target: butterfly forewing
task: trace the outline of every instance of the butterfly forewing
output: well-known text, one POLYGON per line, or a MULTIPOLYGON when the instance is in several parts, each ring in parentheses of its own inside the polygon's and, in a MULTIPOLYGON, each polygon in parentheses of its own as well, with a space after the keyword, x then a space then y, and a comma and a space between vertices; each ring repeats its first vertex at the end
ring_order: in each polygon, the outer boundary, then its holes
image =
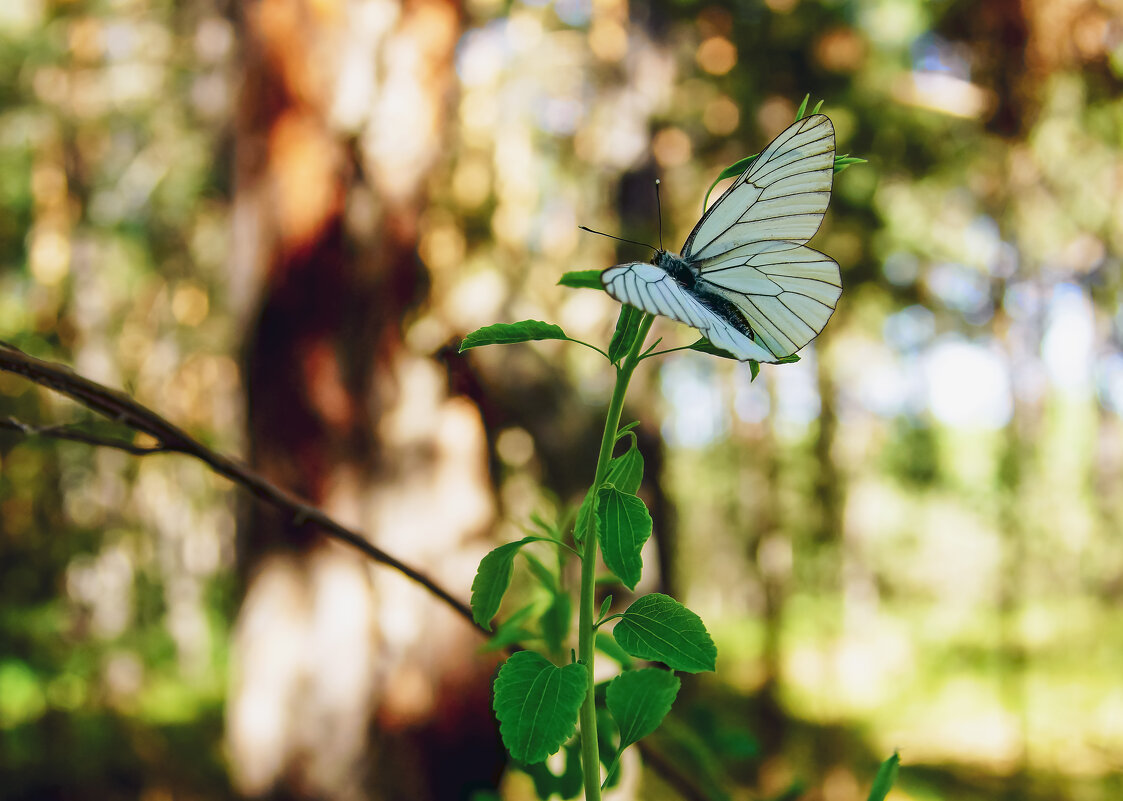
POLYGON ((689 262, 707 259, 736 247, 759 242, 782 241, 806 243, 817 230, 828 205, 833 181, 835 142, 833 125, 825 115, 815 115, 799 121, 780 134, 708 210, 688 238, 682 254, 689 262))

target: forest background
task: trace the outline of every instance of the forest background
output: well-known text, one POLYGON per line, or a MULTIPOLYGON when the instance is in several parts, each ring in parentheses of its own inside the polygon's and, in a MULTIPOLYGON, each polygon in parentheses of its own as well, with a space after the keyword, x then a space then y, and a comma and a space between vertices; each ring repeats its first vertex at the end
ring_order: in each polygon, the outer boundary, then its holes
MULTIPOLYGON (((465 599, 480 555, 521 534, 530 513, 561 514, 587 487, 611 380, 591 354, 553 342, 456 355, 458 337, 484 324, 530 318, 557 321, 573 336, 607 342, 616 305, 602 293, 555 286, 562 273, 649 255, 578 231, 578 223, 646 242, 659 239, 653 181, 662 178, 664 239, 677 249, 715 175, 789 125, 805 92, 824 100, 842 151, 870 160, 839 175, 825 225, 811 243, 840 262, 845 289, 834 319, 797 365, 766 366, 752 383, 746 367, 685 351, 638 375, 625 419, 638 419, 655 530, 644 591, 670 588, 708 622, 721 654, 717 675, 688 680, 661 748, 705 797, 859 799, 885 755, 899 747, 905 767, 893 798, 1108 800, 1123 796, 1123 495, 1123 308, 1119 300, 1123 218, 1123 17, 1117 3, 1076 0, 771 0, 720 5, 697 2, 365 0, 5 0, 0 6, 0 339, 132 395, 219 450, 242 455, 270 479, 323 507, 465 599)), ((127 454, 8 429, 0 433, 0 798, 447 798, 486 786, 501 768, 486 694, 495 658, 477 654, 483 638, 402 578, 323 538, 311 525, 266 511, 189 458, 127 454)), ((0 417, 37 426, 79 421, 96 433, 120 430, 19 376, 0 373, 0 417)), ((634 765, 620 797, 674 798, 667 773, 634 765)), ((664 320, 655 330, 671 345, 691 342, 691 331, 664 320)), ((528 798, 528 777, 509 770, 503 797, 528 798)))

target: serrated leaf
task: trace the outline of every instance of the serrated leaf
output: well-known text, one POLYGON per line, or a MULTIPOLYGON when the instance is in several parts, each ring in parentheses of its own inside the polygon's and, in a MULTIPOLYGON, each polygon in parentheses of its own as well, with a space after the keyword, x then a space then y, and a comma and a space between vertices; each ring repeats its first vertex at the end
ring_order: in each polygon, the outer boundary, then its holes
POLYGON ((620 456, 611 459, 605 483, 611 483, 623 492, 634 495, 638 490, 642 481, 644 465, 644 458, 633 441, 628 450, 620 456))
POLYGON ((474 621, 488 631, 492 630, 491 621, 497 613, 504 595, 510 584, 513 572, 513 561, 519 549, 530 542, 539 541, 537 537, 527 537, 519 541, 502 545, 488 553, 481 561, 471 587, 472 592, 470 602, 474 621))
POLYGON ((608 349, 609 360, 615 365, 631 349, 639 332, 640 325, 645 313, 636 307, 622 304, 615 330, 608 349))
POLYGON ((557 653, 561 651, 563 643, 568 635, 572 620, 572 602, 570 597, 567 593, 561 592, 554 595, 550 604, 540 618, 540 626, 543 638, 547 648, 551 653, 557 653))
POLYGON ((499 323, 481 328, 467 335, 461 343, 459 352, 478 347, 495 344, 511 344, 530 341, 547 340, 565 340, 569 339, 562 329, 556 325, 536 320, 526 320, 514 323, 499 323))
POLYGON ((572 271, 564 273, 562 277, 558 280, 558 285, 574 288, 586 288, 603 290, 604 289, 601 279, 601 270, 585 270, 583 271, 572 271))
POLYGON ((587 671, 582 663, 573 663, 559 668, 537 653, 523 650, 511 656, 501 668, 495 682, 494 710, 499 721, 501 737, 507 750, 515 760, 528 765, 540 762, 558 751, 575 731, 578 711, 587 691, 587 671))
POLYGON ((641 548, 652 533, 652 520, 642 500, 634 495, 624 492, 610 484, 605 484, 598 493, 596 516, 596 529, 605 564, 629 589, 634 589, 641 576, 642 569, 641 548))
POLYGON ((599 651, 615 661, 625 670, 630 670, 633 666, 633 661, 631 657, 619 644, 612 635, 604 631, 597 631, 594 640, 595 648, 599 651))
POLYGON ((669 596, 659 593, 652 593, 639 598, 626 610, 612 632, 620 646, 633 657, 662 662, 673 669, 691 673, 716 670, 716 648, 702 621, 697 615, 669 596))
POLYGON ((899 753, 895 752, 881 764, 868 797, 868 801, 883 801, 886 797, 896 781, 899 769, 899 753))
POLYGON ((622 752, 625 748, 646 736, 656 729, 670 710, 682 683, 673 673, 655 668, 645 668, 640 670, 628 671, 613 679, 606 690, 606 704, 617 724, 620 735, 618 750, 622 752))

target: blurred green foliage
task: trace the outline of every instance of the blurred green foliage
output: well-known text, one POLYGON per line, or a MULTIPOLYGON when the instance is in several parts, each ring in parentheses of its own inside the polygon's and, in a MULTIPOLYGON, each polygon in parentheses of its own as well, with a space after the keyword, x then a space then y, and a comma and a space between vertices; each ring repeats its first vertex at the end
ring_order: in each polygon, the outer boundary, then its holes
MULTIPOLYGON (((871 162, 838 175, 829 219, 812 243, 842 264, 845 289, 836 317, 800 364, 764 369, 759 379, 696 354, 677 354, 648 388, 649 407, 661 409, 668 452, 663 483, 677 515, 674 574, 686 601, 711 624, 725 663, 678 720, 690 735, 667 751, 704 754, 717 777, 780 798, 799 780, 829 798, 857 798, 883 753, 902 747, 902 798, 1109 800, 1123 796, 1123 694, 1119 683, 1123 373, 1120 253, 1123 248, 1123 56, 1117 15, 1094 4, 981 4, 911 0, 769 0, 763 3, 470 3, 457 52, 455 118, 422 222, 420 255, 432 275, 431 303, 404 331, 410 347, 428 354, 451 336, 500 319, 553 319, 575 337, 607 342, 610 306, 595 294, 556 288, 564 271, 602 268, 637 253, 579 233, 578 222, 649 242, 658 238, 651 178, 663 177, 666 238, 672 249, 697 217, 706 187, 723 167, 755 151, 790 120, 805 92, 825 99, 841 148, 871 162)), ((244 301, 226 263, 233 243, 231 127, 238 84, 237 24, 212 2, 5 0, 0 28, 0 337, 128 391, 226 451, 240 443, 237 354, 244 301)), ((229 795, 221 747, 226 646, 236 598, 231 497, 200 468, 171 459, 156 463, 3 433, 0 452, 0 798, 229 795)), ((34 423, 85 420, 83 411, 9 376, 0 376, 0 412, 34 423)), ((590 359, 568 353, 556 363, 580 401, 604 402, 590 359)), ((500 477, 514 520, 539 497, 510 469, 500 477)), ((489 367, 516 381, 529 367, 514 361, 489 367)), ((689 333, 668 324, 658 334, 684 345, 689 333)))

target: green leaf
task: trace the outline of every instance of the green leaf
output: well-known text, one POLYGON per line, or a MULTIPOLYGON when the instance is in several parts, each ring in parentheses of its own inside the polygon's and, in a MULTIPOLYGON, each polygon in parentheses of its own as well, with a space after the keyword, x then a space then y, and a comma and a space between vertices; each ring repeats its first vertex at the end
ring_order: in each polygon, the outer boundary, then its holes
POLYGON ((853 164, 868 163, 866 159, 851 156, 847 154, 842 156, 835 156, 834 172, 837 173, 841 172, 853 164))
POLYGON ((759 374, 760 370, 760 366, 758 362, 754 361, 749 361, 750 375, 751 373, 750 383, 756 379, 759 374))
POLYGON ((554 573, 536 557, 527 551, 523 555, 532 572, 542 586, 552 593, 557 593, 557 585, 554 573))
POLYGON ((625 612, 614 628, 613 634, 622 648, 633 657, 659 661, 676 670, 692 673, 716 670, 716 648, 702 621, 697 615, 669 596, 657 592, 638 598, 625 612))
MULTIPOLYGON (((728 359, 740 361, 733 355, 715 346, 703 337, 690 345, 688 349, 728 359)), ((784 364, 799 362, 800 358, 796 353, 776 360, 775 364, 784 364)), ((759 363, 752 360, 745 360, 749 364, 754 378, 759 370, 759 363)))
POLYGON ((575 731, 578 711, 587 691, 587 671, 582 663, 573 663, 559 668, 537 653, 523 650, 511 656, 502 666, 496 679, 493 708, 500 723, 501 738, 512 757, 523 764, 534 764, 557 752, 575 731))
POLYGON ((533 781, 536 794, 540 799, 550 799, 556 794, 563 799, 575 798, 582 788, 583 780, 581 769, 579 742, 575 740, 565 745, 565 769, 561 775, 554 774, 544 761, 533 765, 517 765, 517 767, 529 775, 533 781))
POLYGON ((718 348, 703 337, 690 345, 689 349, 723 358, 739 361, 736 357, 724 350, 718 348))
POLYGON ((585 270, 583 271, 571 271, 564 274, 558 282, 558 285, 574 288, 586 288, 602 290, 604 289, 601 279, 601 270, 585 270))
POLYGON ((798 109, 795 118, 796 121, 798 121, 804 117, 809 100, 810 94, 806 94, 798 109))
POLYGON ((547 649, 552 653, 557 653, 561 651, 565 639, 568 635, 572 619, 572 602, 569 594, 561 592, 554 595, 550 604, 540 618, 540 626, 547 649))
POLYGON ((519 541, 500 546, 489 553, 481 560, 471 587, 472 594, 470 601, 474 621, 488 631, 492 630, 491 621, 497 613, 505 593, 509 586, 513 572, 513 561, 519 549, 528 543, 541 540, 535 537, 527 537, 519 541))
POLYGON ((530 514, 530 519, 534 526, 547 536, 555 540, 561 540, 562 538, 559 528, 555 525, 548 522, 542 516, 535 512, 530 514))
POLYGON ((611 459, 605 483, 611 483, 624 492, 632 495, 636 494, 642 481, 644 465, 644 460, 633 439, 632 443, 628 450, 620 456, 611 459))
POLYGON ((633 661, 629 654, 622 648, 613 636, 603 631, 597 631, 595 637, 595 648, 618 663, 625 670, 630 670, 633 666, 633 661))
POLYGON ((583 788, 583 777, 580 758, 580 746, 577 740, 566 745, 566 765, 564 773, 559 777, 558 784, 556 791, 562 799, 571 799, 576 797, 583 788))
POLYGON ((884 801, 897 778, 899 767, 899 753, 895 752, 881 764, 868 797, 868 801, 884 801))
POLYGON ((597 619, 598 621, 603 619, 608 613, 611 607, 613 599, 613 595, 609 594, 603 599, 597 619))
POLYGON ((758 153, 744 158, 725 168, 712 183, 704 196, 703 209, 708 208, 708 199, 714 188, 720 181, 724 179, 741 175, 752 163, 760 154, 758 153))
POLYGON ((667 717, 660 728, 659 745, 673 765, 679 765, 686 775, 690 775, 705 796, 713 801, 732 801, 725 788, 729 781, 721 761, 714 752, 711 743, 699 733, 694 723, 688 724, 677 717, 667 717))
POLYGON ((652 533, 652 520, 642 500, 634 495, 621 491, 611 484, 604 484, 598 493, 596 516, 597 534, 606 566, 630 589, 634 589, 641 576, 642 569, 641 548, 652 533))
POLYGON ((815 106, 812 111, 812 115, 819 114, 823 104, 825 100, 820 100, 815 106))
POLYGON ((480 650, 484 653, 499 651, 514 643, 519 643, 537 639, 537 635, 520 624, 535 611, 536 603, 532 602, 521 608, 505 620, 500 623, 494 635, 487 640, 480 650))
POLYGON ((494 344, 509 344, 541 340, 568 340, 569 338, 559 326, 535 320, 526 320, 516 323, 500 323, 484 327, 467 335, 460 345, 459 353, 472 348, 494 344))
POLYGON ((587 534, 591 516, 594 509, 593 494, 591 490, 586 494, 578 511, 574 529, 574 539, 577 544, 581 544, 584 540, 587 534))
POLYGON ((645 313, 636 307, 622 304, 615 330, 608 349, 609 360, 614 364, 618 363, 621 358, 627 354, 632 347, 639 332, 639 328, 645 313))
POLYGON ((620 734, 618 751, 622 752, 625 748, 646 736, 656 729, 670 710, 682 683, 672 672, 654 668, 645 668, 624 673, 612 680, 606 691, 606 704, 617 724, 620 734))
POLYGON ((801 781, 796 780, 785 790, 778 795, 768 800, 770 801, 797 801, 804 793, 806 788, 801 781))
POLYGON ((757 153, 743 158, 722 170, 714 184, 725 179, 739 176, 745 172, 761 154, 757 153))
POLYGON ((634 429, 640 425, 639 421, 634 421, 624 426, 619 428, 616 435, 614 443, 618 442, 625 436, 634 429))

